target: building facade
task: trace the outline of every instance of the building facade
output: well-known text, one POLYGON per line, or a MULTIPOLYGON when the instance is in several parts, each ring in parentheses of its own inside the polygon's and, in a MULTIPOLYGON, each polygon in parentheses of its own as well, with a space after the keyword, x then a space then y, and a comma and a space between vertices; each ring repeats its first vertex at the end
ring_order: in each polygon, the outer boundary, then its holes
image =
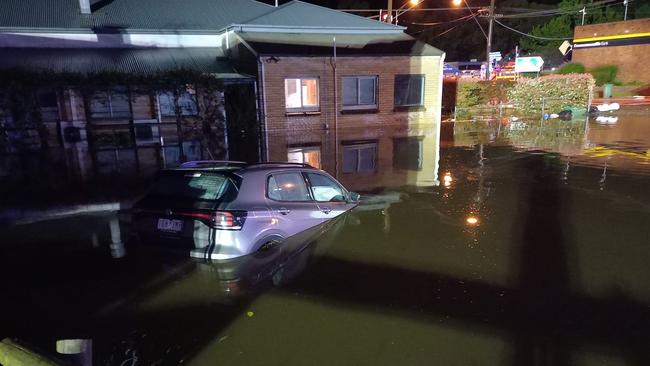
POLYGON ((650 52, 650 19, 637 19, 633 20, 580 26, 575 27, 574 36, 574 45, 572 61, 583 64, 588 69, 606 65, 618 65, 617 79, 624 82, 650 82, 650 68, 647 61, 647 56, 650 52))
MULTIPOLYGON (((366 127, 393 126, 407 130, 419 125, 432 125, 430 137, 436 141, 439 137, 441 90, 444 53, 405 34, 404 28, 293 0, 277 8, 251 0, 237 1, 217 0, 159 1, 153 10, 150 2, 119 0, 108 2, 88 0, 63 0, 55 4, 42 4, 37 0, 11 0, 0 5, 0 48, 3 54, 0 71, 10 75, 16 71, 65 75, 69 73, 87 75, 118 74, 127 75, 125 83, 112 83, 89 90, 73 85, 40 85, 33 88, 31 108, 40 116, 35 119, 15 105, 15 99, 5 87, 1 93, 0 128, 2 132, 2 170, 6 176, 18 166, 24 170, 25 155, 38 155, 44 148, 57 150, 58 164, 82 175, 125 173, 141 175, 191 159, 291 160, 296 157, 292 140, 282 147, 270 142, 277 131, 314 131, 318 134, 337 135, 343 129, 362 129, 366 127), (204 92, 191 81, 177 80, 173 88, 162 86, 143 88, 135 81, 142 75, 178 75, 178 70, 190 70, 214 78, 222 86, 218 92, 204 92)), ((37 162, 33 165, 36 170, 45 163, 37 162)))

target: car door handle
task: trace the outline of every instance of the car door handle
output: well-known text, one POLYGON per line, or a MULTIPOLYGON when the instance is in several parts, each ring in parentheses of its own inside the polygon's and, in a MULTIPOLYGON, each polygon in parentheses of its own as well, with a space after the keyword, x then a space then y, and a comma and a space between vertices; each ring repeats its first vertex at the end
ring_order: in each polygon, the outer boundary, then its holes
POLYGON ((326 214, 328 214, 332 211, 331 208, 326 207, 322 207, 324 208, 321 208, 321 211, 326 214))
POLYGON ((280 214, 285 215, 289 214, 290 212, 290 210, 286 208, 282 207, 284 208, 279 208, 278 211, 280 214))

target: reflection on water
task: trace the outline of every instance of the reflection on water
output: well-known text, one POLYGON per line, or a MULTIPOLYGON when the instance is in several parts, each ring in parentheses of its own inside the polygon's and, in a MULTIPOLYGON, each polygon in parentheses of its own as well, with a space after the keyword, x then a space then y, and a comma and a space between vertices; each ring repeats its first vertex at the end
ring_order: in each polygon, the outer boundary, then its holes
MULTIPOLYGON (((330 131, 297 131, 269 136, 269 159, 299 161, 323 167, 353 191, 363 192, 360 206, 328 227, 319 239, 297 237, 285 246, 230 262, 200 262, 126 246, 126 254, 116 249, 112 259, 106 246, 116 241, 115 226, 108 218, 82 251, 63 237, 53 243, 37 238, 41 255, 17 256, 12 252, 2 252, 0 275, 13 280, 0 283, 9 300, 3 303, 0 332, 53 348, 57 339, 92 339, 94 364, 173 364, 320 365, 344 364, 541 365, 647 365, 650 361, 647 340, 650 335, 649 213, 650 207, 648 156, 650 133, 646 114, 618 114, 616 123, 589 120, 558 121, 487 119, 445 122, 440 126, 387 127, 343 130, 336 135, 330 131)), ((90 224, 66 220, 29 228, 31 232, 52 232, 90 224)), ((128 222, 119 227, 128 232, 128 222)))

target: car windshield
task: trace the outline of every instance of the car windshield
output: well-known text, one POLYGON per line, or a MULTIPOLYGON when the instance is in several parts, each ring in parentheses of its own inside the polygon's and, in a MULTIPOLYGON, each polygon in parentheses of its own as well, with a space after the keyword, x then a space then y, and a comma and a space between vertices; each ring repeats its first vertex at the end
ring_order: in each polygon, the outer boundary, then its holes
POLYGON ((169 171, 162 174, 152 187, 149 193, 150 196, 163 197, 169 197, 196 200, 219 200, 223 199, 232 192, 236 192, 236 187, 232 180, 227 176, 223 174, 214 172, 192 171, 169 171))

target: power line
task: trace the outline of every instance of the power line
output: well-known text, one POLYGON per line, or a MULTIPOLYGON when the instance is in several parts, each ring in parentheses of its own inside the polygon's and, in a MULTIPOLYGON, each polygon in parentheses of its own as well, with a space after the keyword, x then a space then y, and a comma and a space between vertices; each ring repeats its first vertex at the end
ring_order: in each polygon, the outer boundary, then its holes
POLYGON ((529 37, 542 40, 549 40, 553 41, 564 40, 571 40, 572 38, 573 37, 563 38, 554 38, 537 36, 522 32, 518 30, 511 27, 507 26, 496 19, 494 19, 495 22, 505 28, 519 34, 529 37))

